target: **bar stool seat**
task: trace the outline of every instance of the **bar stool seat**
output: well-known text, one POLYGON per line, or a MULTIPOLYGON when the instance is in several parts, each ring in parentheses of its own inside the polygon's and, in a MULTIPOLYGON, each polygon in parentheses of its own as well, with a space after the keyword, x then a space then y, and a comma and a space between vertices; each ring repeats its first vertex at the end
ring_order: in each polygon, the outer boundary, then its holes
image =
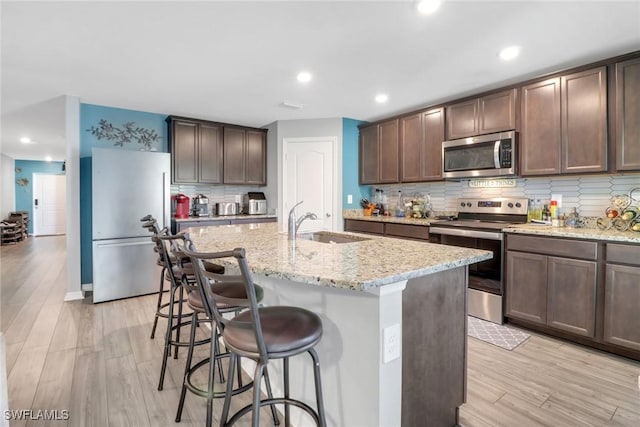
MULTIPOLYGON (((282 306, 259 308, 260 321, 265 347, 271 358, 278 358, 279 354, 300 353, 315 346, 320 340, 322 336, 322 325, 320 317, 312 312, 296 307, 282 306)), ((247 329, 246 325, 251 323, 251 312, 245 310, 227 323, 224 333, 224 340, 231 350, 240 354, 255 357, 259 357, 259 351, 253 329, 247 329)))

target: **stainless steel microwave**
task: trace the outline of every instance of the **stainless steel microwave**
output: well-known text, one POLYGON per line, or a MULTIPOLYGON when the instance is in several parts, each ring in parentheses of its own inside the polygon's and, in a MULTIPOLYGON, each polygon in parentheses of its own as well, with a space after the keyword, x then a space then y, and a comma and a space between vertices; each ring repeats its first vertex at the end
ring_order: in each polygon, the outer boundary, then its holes
POLYGON ((457 179, 483 177, 515 176, 517 172, 517 158, 516 131, 504 132, 442 142, 442 170, 444 179, 457 179))

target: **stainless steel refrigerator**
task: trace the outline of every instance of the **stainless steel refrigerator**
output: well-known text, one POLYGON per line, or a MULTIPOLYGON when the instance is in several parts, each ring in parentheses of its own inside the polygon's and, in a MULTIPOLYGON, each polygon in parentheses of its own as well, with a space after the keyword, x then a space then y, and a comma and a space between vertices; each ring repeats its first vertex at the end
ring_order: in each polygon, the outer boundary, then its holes
POLYGON ((92 153, 93 298, 94 303, 158 292, 160 268, 157 264, 158 254, 153 251, 154 244, 149 231, 142 228, 141 218, 148 214, 154 215, 161 227, 169 226, 170 204, 170 154, 116 149, 93 148, 92 153))

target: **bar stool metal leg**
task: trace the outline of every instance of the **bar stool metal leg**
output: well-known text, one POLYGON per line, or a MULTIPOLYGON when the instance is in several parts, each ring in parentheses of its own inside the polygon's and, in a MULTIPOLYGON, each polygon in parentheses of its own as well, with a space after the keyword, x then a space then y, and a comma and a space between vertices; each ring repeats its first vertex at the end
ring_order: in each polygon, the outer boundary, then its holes
POLYGON ((158 298, 154 320, 153 324, 150 339, 154 339, 158 321, 160 311, 162 307, 162 298, 164 290, 164 284, 165 278, 166 266, 163 266, 160 276, 160 282, 159 289, 158 298))

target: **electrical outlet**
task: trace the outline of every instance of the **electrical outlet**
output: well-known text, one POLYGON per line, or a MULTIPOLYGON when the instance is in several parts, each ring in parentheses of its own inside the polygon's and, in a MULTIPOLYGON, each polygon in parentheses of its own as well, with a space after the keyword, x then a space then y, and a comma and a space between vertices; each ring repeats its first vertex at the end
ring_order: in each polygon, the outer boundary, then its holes
POLYGON ((347 202, 348 204, 352 204, 353 202, 353 195, 349 194, 347 196, 347 202))
POLYGON ((401 357, 401 329, 400 324, 394 324, 394 325, 387 327, 383 329, 383 363, 388 363, 392 361, 401 357))

